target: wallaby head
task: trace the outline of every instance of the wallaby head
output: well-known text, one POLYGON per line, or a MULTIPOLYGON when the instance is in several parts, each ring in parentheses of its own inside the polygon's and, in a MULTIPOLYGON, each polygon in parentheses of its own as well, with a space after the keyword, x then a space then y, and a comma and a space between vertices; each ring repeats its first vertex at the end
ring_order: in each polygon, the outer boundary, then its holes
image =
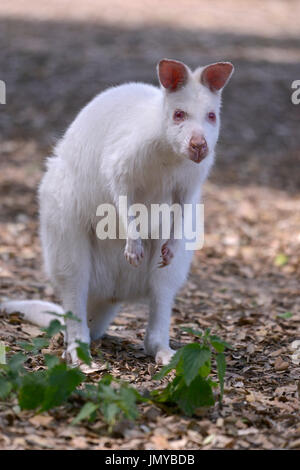
POLYGON ((163 59, 158 63, 158 76, 164 95, 164 116, 163 121, 167 142, 175 153, 198 164, 213 151, 219 135, 221 94, 224 87, 229 80, 233 72, 233 65, 228 62, 221 62, 198 68, 193 72, 184 64, 178 61, 163 59))

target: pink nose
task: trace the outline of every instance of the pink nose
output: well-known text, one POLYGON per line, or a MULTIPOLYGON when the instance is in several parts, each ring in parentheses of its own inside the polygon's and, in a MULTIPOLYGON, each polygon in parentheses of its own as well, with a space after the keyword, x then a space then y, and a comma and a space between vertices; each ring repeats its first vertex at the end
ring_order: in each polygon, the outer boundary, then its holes
POLYGON ((207 156, 208 152, 208 148, 206 140, 203 136, 193 136, 190 141, 189 146, 189 153, 190 159, 197 163, 199 163, 207 156))

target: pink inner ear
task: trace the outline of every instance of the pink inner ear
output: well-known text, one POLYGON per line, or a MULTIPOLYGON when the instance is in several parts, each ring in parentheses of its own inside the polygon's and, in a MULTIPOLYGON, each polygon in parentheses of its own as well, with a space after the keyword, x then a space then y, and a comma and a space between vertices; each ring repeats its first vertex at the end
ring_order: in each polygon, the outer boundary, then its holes
POLYGON ((208 66, 204 69, 201 75, 201 82, 206 86, 212 91, 220 90, 224 87, 229 78, 231 74, 234 66, 230 63, 217 63, 208 66))
POLYGON ((168 90, 173 92, 179 89, 184 86, 187 80, 188 76, 187 70, 184 64, 176 61, 166 60, 162 60, 159 64, 159 70, 158 68, 159 77, 160 81, 164 88, 168 89, 168 90))

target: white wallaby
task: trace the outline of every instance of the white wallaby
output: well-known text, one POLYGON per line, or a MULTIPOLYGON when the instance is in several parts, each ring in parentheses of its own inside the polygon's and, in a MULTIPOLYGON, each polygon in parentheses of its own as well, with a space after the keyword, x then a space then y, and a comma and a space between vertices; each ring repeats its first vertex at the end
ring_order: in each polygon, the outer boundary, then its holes
POLYGON ((116 207, 120 196, 127 196, 128 204, 143 203, 147 208, 152 204, 197 204, 200 199, 202 186, 213 163, 215 145, 219 135, 221 94, 233 71, 233 65, 227 62, 217 63, 198 68, 193 72, 181 62, 164 59, 157 64, 160 88, 142 83, 130 83, 108 89, 97 96, 83 108, 54 150, 54 155, 48 159, 47 169, 39 189, 41 239, 46 270, 62 302, 62 306, 40 301, 8 301, 0 306, 8 312, 19 311, 30 321, 39 325, 47 325, 52 318, 48 311, 59 313, 70 311, 81 321, 66 320, 66 358, 73 363, 77 362, 77 340, 87 343, 102 336, 118 311, 121 302, 145 299, 149 302, 149 322, 144 342, 146 353, 154 356, 157 363, 167 364, 173 352, 169 346, 169 325, 174 296, 185 280, 189 270, 193 252, 185 249, 185 241, 172 238, 166 241, 161 238, 144 240, 131 236, 129 229, 126 242, 120 238, 100 240, 96 235, 97 219, 97 206, 108 202, 116 207))

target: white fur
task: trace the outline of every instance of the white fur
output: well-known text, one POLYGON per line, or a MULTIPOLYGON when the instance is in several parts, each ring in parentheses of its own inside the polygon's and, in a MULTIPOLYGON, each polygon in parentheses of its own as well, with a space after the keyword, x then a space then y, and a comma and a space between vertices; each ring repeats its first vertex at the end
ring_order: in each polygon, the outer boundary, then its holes
POLYGON ((100 240, 94 235, 97 222, 96 209, 101 202, 117 204, 119 195, 127 195, 129 204, 144 203, 148 208, 151 203, 199 203, 201 189, 214 159, 214 150, 219 131, 220 92, 212 92, 200 82, 201 68, 192 73, 188 68, 189 80, 184 87, 175 92, 140 83, 131 83, 108 89, 94 98, 78 115, 54 150, 54 155, 48 159, 47 170, 39 189, 40 211, 40 232, 46 270, 62 301, 63 307, 43 304, 7 303, 3 305, 7 310, 22 310, 32 322, 40 324, 50 321, 41 312, 49 309, 56 312, 71 311, 82 321, 66 320, 67 357, 74 362, 76 357, 77 338, 86 343, 103 335, 119 308, 121 302, 147 298, 150 306, 148 327, 145 339, 145 351, 155 357, 157 362, 167 363, 172 353, 169 347, 169 326, 172 304, 175 294, 184 282, 188 273, 193 253, 184 249, 185 240, 173 240, 169 242, 174 254, 171 264, 159 270, 162 240, 115 240, 100 240), (189 160, 188 147, 193 132, 204 135, 209 148, 209 155, 199 164, 189 160), (173 113, 178 108, 187 111, 189 118, 179 125, 173 122, 173 113), (207 120, 207 112, 216 112, 217 121, 214 125, 207 120), (144 258, 138 257, 143 250, 144 258))

